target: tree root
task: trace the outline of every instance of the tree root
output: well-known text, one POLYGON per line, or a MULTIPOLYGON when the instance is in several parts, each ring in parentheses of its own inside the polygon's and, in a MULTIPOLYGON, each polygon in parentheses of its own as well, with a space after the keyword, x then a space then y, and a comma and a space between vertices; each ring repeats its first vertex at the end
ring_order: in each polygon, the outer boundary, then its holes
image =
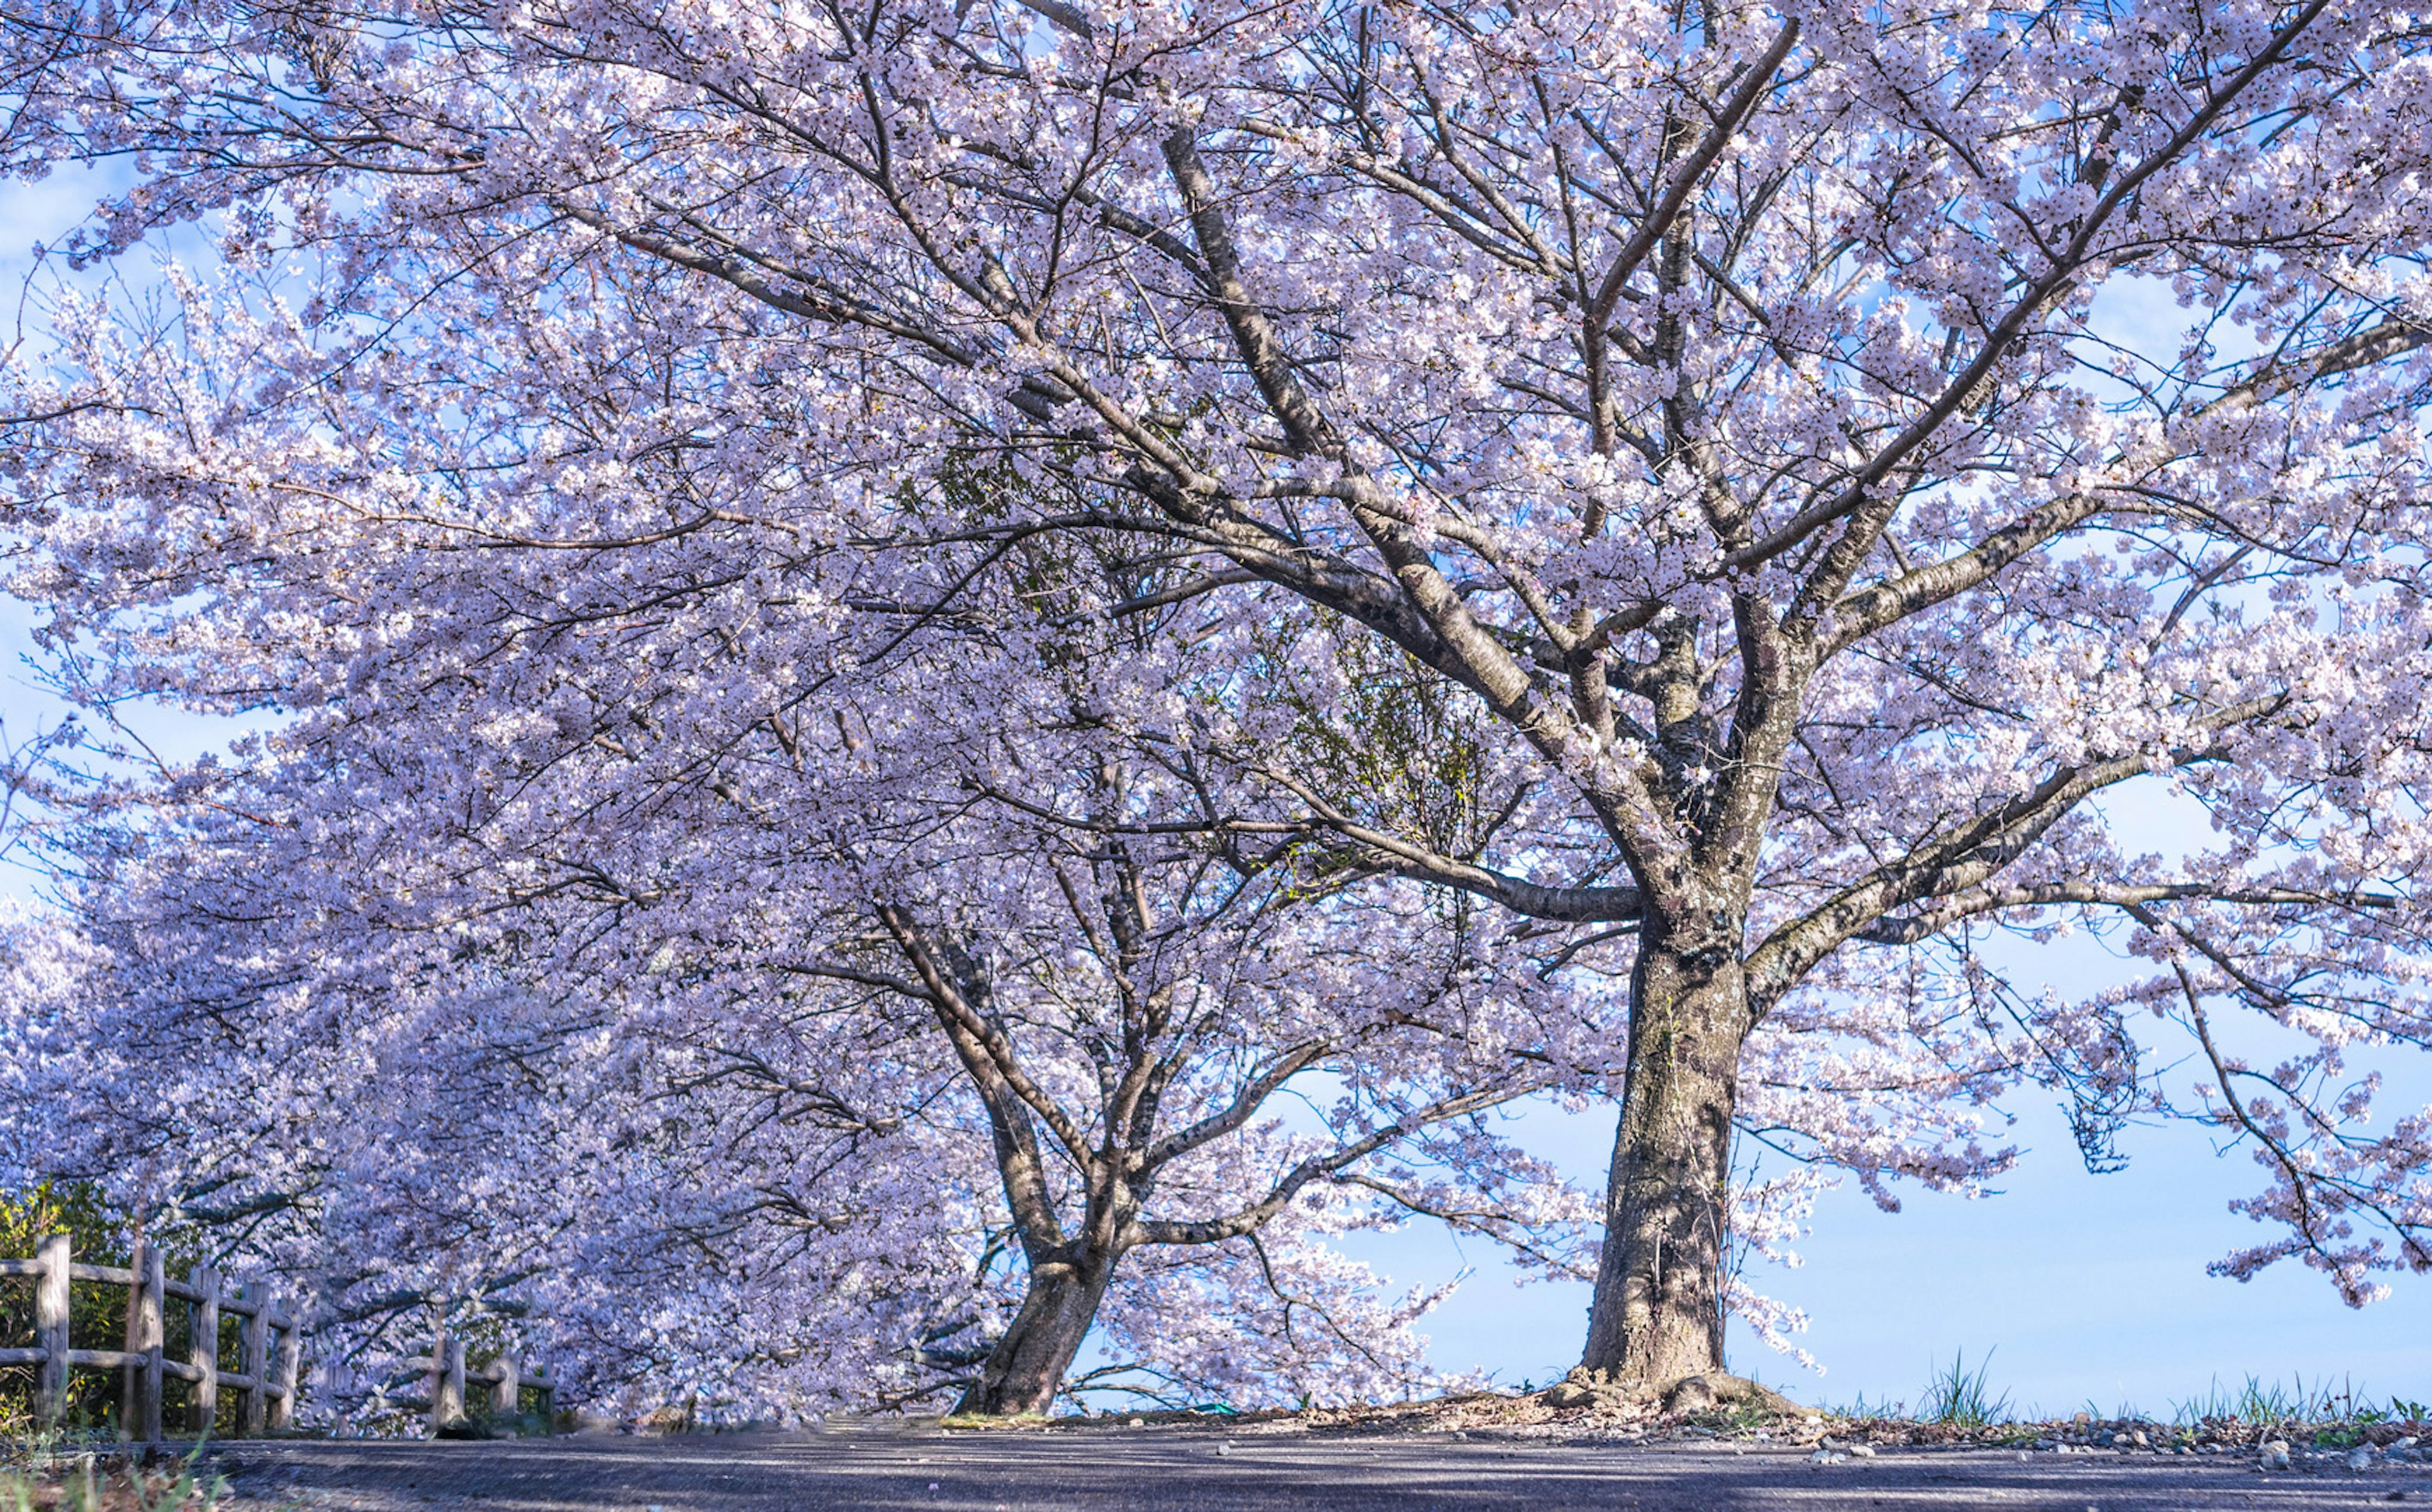
POLYGON ((1780 1393, 1754 1381, 1718 1370, 1686 1375, 1664 1382, 1634 1382, 1608 1379, 1604 1372, 1576 1368, 1565 1380, 1540 1395, 1545 1403, 1555 1408, 1638 1406, 1659 1402, 1667 1413, 1689 1414, 1724 1406, 1748 1406, 1777 1415, 1799 1415, 1806 1410, 1780 1393))

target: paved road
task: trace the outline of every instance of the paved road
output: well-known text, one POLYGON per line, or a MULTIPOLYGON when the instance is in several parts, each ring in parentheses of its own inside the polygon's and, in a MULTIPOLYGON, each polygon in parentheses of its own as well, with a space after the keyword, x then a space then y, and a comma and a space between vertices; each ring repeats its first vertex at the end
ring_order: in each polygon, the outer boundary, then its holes
POLYGON ((1102 1432, 952 1434, 915 1430, 460 1443, 307 1442, 229 1444, 219 1458, 245 1512, 282 1506, 303 1512, 1570 1512, 1574 1509, 1795 1509, 1805 1512, 1977 1507, 2088 1512, 2233 1512, 2432 1504, 2432 1476, 2420 1468, 2266 1473, 2242 1460, 2040 1454, 2023 1462, 2016 1452, 1910 1450, 1818 1468, 1798 1451, 1688 1445, 1624 1446, 1420 1436, 1388 1437, 1242 1436, 1227 1441, 1208 1431, 1150 1428, 1102 1432))

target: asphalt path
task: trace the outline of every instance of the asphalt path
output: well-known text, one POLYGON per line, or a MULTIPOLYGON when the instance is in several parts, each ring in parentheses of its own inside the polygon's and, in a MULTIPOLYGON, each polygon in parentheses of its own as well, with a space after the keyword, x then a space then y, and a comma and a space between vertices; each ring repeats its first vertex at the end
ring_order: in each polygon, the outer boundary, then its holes
POLYGON ((826 1512, 832 1509, 1017 1512, 1569 1512, 1573 1509, 1899 1509, 1987 1507, 2087 1512, 2357 1508, 2432 1504, 2432 1474, 2419 1466, 2264 1471, 2250 1457, 2021 1453, 2014 1451, 1909 1449, 1816 1466, 1804 1451, 1706 1442, 1626 1445, 1452 1435, 1224 1436, 1212 1430, 1152 1427, 1089 1431, 956 1433, 917 1428, 479 1442, 278 1441, 227 1444, 215 1458, 232 1489, 231 1512, 826 1512))

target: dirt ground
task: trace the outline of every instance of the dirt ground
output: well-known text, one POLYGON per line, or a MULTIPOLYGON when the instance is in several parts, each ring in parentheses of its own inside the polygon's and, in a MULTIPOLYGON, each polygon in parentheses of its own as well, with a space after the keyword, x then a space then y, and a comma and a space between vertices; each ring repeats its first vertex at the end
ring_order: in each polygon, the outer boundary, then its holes
POLYGON ((1886 1447, 1817 1464, 1815 1446, 1707 1439, 1618 1442, 1482 1432, 1386 1433, 1259 1432, 1255 1424, 1152 1423, 1138 1427, 967 1433, 917 1425, 659 1437, 624 1436, 491 1442, 294 1441, 229 1443, 214 1458, 230 1484, 229 1512, 821 1512, 831 1509, 949 1509, 953 1512, 1565 1512, 1569 1509, 1838 1509, 1984 1507, 2085 1512, 2357 1508, 2432 1501, 2432 1466, 2381 1463, 2362 1471, 2301 1457, 2293 1470, 2264 1470, 2253 1454, 2205 1456, 1931 1446, 1886 1447))

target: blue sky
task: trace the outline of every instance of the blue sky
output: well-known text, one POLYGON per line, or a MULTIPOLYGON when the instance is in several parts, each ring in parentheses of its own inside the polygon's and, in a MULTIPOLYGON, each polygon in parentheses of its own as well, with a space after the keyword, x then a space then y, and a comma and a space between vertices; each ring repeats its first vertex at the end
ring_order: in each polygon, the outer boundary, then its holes
MULTIPOLYGON (((2207 1261, 2269 1235, 2224 1206, 2262 1182, 2244 1151, 2218 1156, 2201 1130, 2132 1128, 2122 1139, 2128 1168, 2099 1178, 2084 1172, 2065 1123, 2041 1093, 2013 1099, 2014 1137, 2030 1151, 1999 1196, 1974 1201, 1909 1193, 1904 1213, 1884 1216, 1854 1189, 1831 1194, 1818 1209, 1801 1269, 1755 1275, 1759 1287, 1808 1310, 1814 1326, 1801 1341, 1827 1368, 1819 1377, 1734 1331, 1732 1362, 1808 1402, 1917 1401, 1929 1373, 1963 1351, 1972 1364, 1991 1350, 1990 1383, 2022 1408, 2111 1410, 2123 1403, 2161 1415, 2217 1382, 2234 1388, 2250 1374, 2284 1382, 2352 1382, 2359 1394, 2432 1401, 2432 1278, 2399 1278, 2392 1300, 2351 1312, 2322 1278, 2287 1262, 2248 1285, 2206 1276, 2207 1261)), ((1473 1265, 1478 1272, 1427 1325, 1440 1367, 1491 1370, 1503 1385, 1553 1380, 1575 1360, 1584 1327, 1584 1285, 1514 1285, 1487 1245, 1460 1246, 1429 1227, 1359 1241, 1358 1251, 1403 1285, 1439 1280, 1473 1265)), ((57 236, 91 205, 91 181, 62 175, 37 186, 0 187, 0 288, 13 288, 27 267, 26 246, 57 236)), ((1574 1117, 1542 1107, 1524 1114, 1521 1136, 1584 1184, 1601 1183, 1613 1124, 1609 1110, 1574 1117)), ((0 601, 0 716, 14 738, 57 714, 20 662, 27 647, 23 607, 0 601)), ((225 736, 225 728, 158 711, 130 717, 167 754, 190 754, 225 736)), ((2095 946, 2051 949, 2033 967, 2063 991, 2094 984, 2105 967, 2095 946)), ((2385 1108, 2424 1102, 2432 1087, 2421 1070, 2394 1079, 2385 1108)), ((26 895, 28 878, 0 875, 0 892, 26 895)))
MULTIPOLYGON (((1928 1374, 1964 1351, 1971 1368, 1991 1350, 1990 1383, 2026 1407, 2068 1414, 2094 1403, 2106 1414, 2123 1402, 2161 1416, 2219 1382, 2235 1388, 2249 1373, 2281 1382, 2351 1379, 2359 1394, 2432 1401, 2432 1278, 2401 1278, 2392 1299, 2358 1312, 2346 1308, 2324 1279, 2287 1262, 2246 1285, 2205 1275, 2205 1263, 2265 1234, 2224 1205, 2260 1182, 2242 1151, 2219 1159, 2199 1130, 2132 1130, 2122 1140, 2131 1164, 2117 1175, 2087 1176, 2059 1114, 2032 1095, 2018 1100, 2018 1139, 2031 1150, 2000 1195, 1975 1201, 1910 1193, 1900 1215, 1883 1215, 1853 1189, 1832 1193, 1818 1208, 1801 1268, 1751 1274, 1759 1288, 1806 1308, 1814 1322, 1800 1341, 1827 1369, 1817 1376, 1733 1330, 1731 1362, 1807 1403, 1917 1402, 1928 1374)), ((1585 1286, 1512 1285, 1480 1244, 1464 1255, 1440 1234, 1414 1230, 1361 1249, 1398 1279, 1422 1280, 1457 1271, 1465 1258, 1481 1270, 1427 1325, 1439 1365, 1492 1369, 1505 1384, 1549 1381, 1573 1363, 1584 1328, 1585 1286)), ((1577 1119, 1532 1111, 1526 1137, 1585 1181, 1602 1172, 1612 1128, 1607 1114, 1577 1119)))

